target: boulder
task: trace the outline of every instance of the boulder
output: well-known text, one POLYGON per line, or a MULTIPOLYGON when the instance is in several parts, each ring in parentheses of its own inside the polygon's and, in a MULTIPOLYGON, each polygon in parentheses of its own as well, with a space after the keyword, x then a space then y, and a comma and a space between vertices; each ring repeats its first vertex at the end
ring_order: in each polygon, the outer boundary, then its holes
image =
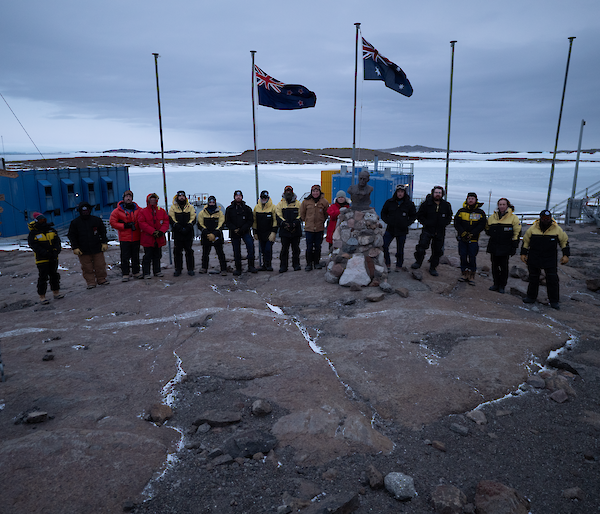
POLYGON ((399 472, 392 472, 384 477, 384 484, 387 491, 394 495, 395 499, 402 501, 410 500, 417 495, 414 485, 414 481, 412 477, 399 472))
POLYGON ((362 286, 366 286, 371 282, 371 278, 367 272, 365 266, 365 257, 361 254, 355 254, 348 262, 346 268, 339 281, 339 284, 343 286, 347 286, 351 283, 355 283, 362 286))
POLYGON ((498 482, 486 480, 481 480, 477 486, 475 499, 476 513, 481 514, 529 514, 529 501, 521 495, 515 490, 498 482))
POLYGON ((432 491, 432 500, 436 514, 463 514, 463 509, 467 502, 466 496, 461 490, 454 486, 450 485, 439 485, 432 491))

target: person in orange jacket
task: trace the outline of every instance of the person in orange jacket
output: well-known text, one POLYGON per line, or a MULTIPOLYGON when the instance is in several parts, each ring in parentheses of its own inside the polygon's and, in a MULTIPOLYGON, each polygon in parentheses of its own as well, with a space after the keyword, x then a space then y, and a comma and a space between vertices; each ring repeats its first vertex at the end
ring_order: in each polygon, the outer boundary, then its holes
POLYGON ((138 222, 141 230, 140 241, 142 247, 144 247, 144 255, 142 261, 142 269, 143 273, 139 278, 151 279, 150 270, 151 264, 154 276, 160 277, 164 276, 161 270, 162 247, 166 245, 166 239, 165 234, 169 228, 169 218, 167 212, 158 205, 159 196, 155 193, 152 193, 147 196, 147 207, 142 209, 138 217, 138 222))
POLYGON ((118 233, 120 248, 122 279, 123 283, 129 281, 131 271, 134 278, 138 278, 140 271, 140 261, 139 257, 140 241, 140 231, 137 219, 141 209, 133 200, 133 193, 130 189, 123 193, 123 199, 112 212, 109 219, 110 224, 118 233))

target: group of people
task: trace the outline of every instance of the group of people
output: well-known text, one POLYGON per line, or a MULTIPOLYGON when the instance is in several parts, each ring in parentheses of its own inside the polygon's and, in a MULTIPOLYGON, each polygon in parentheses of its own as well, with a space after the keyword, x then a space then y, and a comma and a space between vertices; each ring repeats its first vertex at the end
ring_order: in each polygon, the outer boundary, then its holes
MULTIPOLYGON (((300 203, 291 185, 285 187, 280 201, 275 205, 265 189, 253 210, 244 202, 242 190, 235 190, 231 204, 223 211, 211 195, 198 215, 184 191, 177 191, 168 212, 158 206, 159 195, 152 193, 146 197, 146 207, 142 208, 133 201, 133 191, 127 190, 110 217, 110 225, 117 231, 120 245, 122 282, 134 278, 147 279, 164 276, 161 270, 162 247, 166 245, 166 232, 171 228, 174 244, 174 277, 181 276, 184 265, 189 276, 195 275, 194 241, 196 224, 200 234, 202 253, 200 273, 208 273, 211 248, 215 248, 222 275, 227 275, 223 230, 227 227, 232 244, 236 277, 242 274, 242 241, 246 247, 248 272, 272 271, 273 247, 278 232, 281 240, 279 273, 288 271, 290 247, 292 270, 300 271, 300 241, 304 230, 306 241, 306 271, 322 268, 321 249, 324 235, 331 251, 336 223, 341 209, 351 207, 345 191, 339 191, 330 206, 317 183, 311 187, 310 195, 300 203), (258 242, 262 263, 260 269, 255 266, 254 239, 258 242), (140 246, 144 252, 140 263, 140 246)), ((429 274, 439 276, 437 268, 444 251, 446 227, 454 221, 460 259, 461 276, 458 280, 475 286, 480 233, 484 232, 490 236, 486 252, 490 253, 493 284, 489 289, 504 294, 509 272, 509 260, 519 249, 521 225, 512 205, 505 197, 498 200, 496 211, 488 219, 475 192, 469 192, 463 205, 454 216, 441 186, 435 186, 417 210, 404 185, 398 185, 392 197, 386 201, 381 211, 381 218, 386 224, 383 243, 384 259, 389 273, 392 269, 389 247, 396 240, 395 271, 403 270, 405 243, 409 228, 416 220, 423 226, 414 255, 413 269, 421 268, 430 245, 429 274)), ((545 273, 550 305, 559 309, 559 283, 557 269, 558 247, 562 250, 561 265, 569 260, 568 237, 546 209, 524 235, 520 255, 529 270, 529 284, 525 303, 536 302, 542 269, 545 273)), ((108 283, 104 253, 108 248, 108 237, 103 221, 92 213, 92 205, 83 201, 78 207, 79 216, 71 222, 68 235, 73 253, 78 256, 88 290, 108 283)), ((29 243, 35 254, 39 271, 38 292, 42 303, 49 303, 45 296, 48 282, 56 300, 61 298, 58 259, 61 247, 57 232, 41 213, 34 213, 30 228, 29 243)))

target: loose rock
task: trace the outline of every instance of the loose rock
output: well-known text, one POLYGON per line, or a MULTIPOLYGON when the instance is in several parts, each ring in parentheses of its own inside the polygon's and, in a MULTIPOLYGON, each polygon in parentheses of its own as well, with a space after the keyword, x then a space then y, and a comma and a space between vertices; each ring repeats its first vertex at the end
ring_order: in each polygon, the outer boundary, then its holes
POLYGON ((394 495, 395 499, 402 501, 410 500, 417 494, 414 485, 414 481, 412 477, 399 472, 392 472, 385 476, 384 484, 387 491, 394 495))
POLYGON ((468 435, 469 431, 469 429, 468 428, 463 426, 456 423, 454 423, 450 425, 450 430, 460 435, 464 436, 468 435))
POLYGON ((371 465, 367 468, 366 473, 369 485, 373 489, 379 489, 384 487, 384 478, 382 474, 376 469, 374 465, 371 465))
POLYGON ((400 296, 404 298, 408 298, 409 296, 409 290, 403 287, 398 287, 400 288, 396 288, 395 292, 400 296))
POLYGON ((195 425, 199 425, 207 423, 212 427, 219 427, 241 422, 241 415, 239 412, 210 410, 203 413, 192 423, 195 425))
POLYGON ((432 491, 432 500, 436 514, 463 514, 463 507, 467 504, 467 499, 464 493, 456 487, 451 485, 439 485, 432 491))
POLYGON ((513 489, 501 483, 487 480, 481 480, 477 486, 475 500, 476 512, 479 514, 529 514, 529 501, 513 489))
POLYGON ((260 399, 255 401, 252 405, 252 413, 257 416, 264 416, 272 412, 272 407, 269 402, 264 400, 260 399))
POLYGON ((487 424, 487 419, 484 413, 480 410, 475 410, 468 412, 466 415, 467 418, 470 419, 476 423, 476 424, 481 425, 487 424))
POLYGON ((148 420, 153 422, 160 426, 169 419, 173 416, 173 412, 170 406, 162 404, 155 404, 151 406, 149 411, 148 420))

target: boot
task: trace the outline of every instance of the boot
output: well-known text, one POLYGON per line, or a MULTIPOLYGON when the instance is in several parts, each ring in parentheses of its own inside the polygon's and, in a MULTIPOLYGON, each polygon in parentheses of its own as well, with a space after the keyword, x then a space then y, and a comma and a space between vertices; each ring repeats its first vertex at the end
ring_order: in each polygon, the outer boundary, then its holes
POLYGON ((469 279, 469 272, 465 270, 466 271, 462 271, 462 275, 458 279, 459 282, 467 282, 469 279))
POLYGON ((50 303, 50 301, 44 297, 46 296, 44 295, 39 295, 40 301, 40 302, 42 305, 46 305, 50 303))
POLYGON ((468 281, 469 285, 474 286, 476 285, 474 280, 475 276, 475 271, 469 271, 468 274, 468 281))
POLYGON ((248 260, 248 271, 251 273, 256 273, 259 271, 255 268, 254 264, 254 260, 248 260))
POLYGON ((59 290, 55 290, 57 291, 53 291, 53 296, 55 300, 61 299, 64 298, 64 294, 61 294, 59 290))

